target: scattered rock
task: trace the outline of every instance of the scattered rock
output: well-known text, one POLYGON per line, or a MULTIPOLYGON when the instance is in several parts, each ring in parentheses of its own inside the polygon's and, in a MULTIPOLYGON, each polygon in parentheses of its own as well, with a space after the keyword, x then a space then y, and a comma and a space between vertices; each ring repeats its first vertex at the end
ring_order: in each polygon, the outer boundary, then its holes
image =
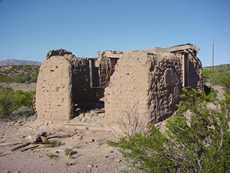
POLYGON ((119 162, 119 163, 123 161, 120 159, 118 159, 117 162, 119 162))
POLYGON ((55 50, 50 50, 47 54, 47 59, 48 59, 52 56, 64 56, 66 54, 72 54, 72 52, 70 52, 64 49, 59 49, 55 50))
POLYGON ((76 165, 76 162, 66 162, 67 167, 68 166, 71 166, 76 165))
POLYGON ((79 139, 82 140, 83 140, 83 135, 81 135, 79 139))
POLYGON ((56 159, 60 156, 59 155, 52 153, 47 153, 47 156, 51 159, 56 159))
POLYGON ((66 157, 67 156, 68 159, 73 159, 74 158, 74 154, 75 156, 78 152, 77 151, 70 148, 66 148, 64 151, 66 157))
POLYGON ((87 165, 88 168, 91 168, 95 165, 92 164, 87 165))
POLYGON ((37 143, 47 143, 48 141, 47 136, 47 132, 43 131, 45 132, 41 132, 37 134, 34 142, 37 143))

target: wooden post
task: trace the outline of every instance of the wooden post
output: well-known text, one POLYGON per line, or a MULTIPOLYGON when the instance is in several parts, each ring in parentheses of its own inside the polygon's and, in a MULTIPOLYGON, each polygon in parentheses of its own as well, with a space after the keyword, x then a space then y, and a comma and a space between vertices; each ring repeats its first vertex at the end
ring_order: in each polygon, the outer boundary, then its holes
POLYGON ((90 88, 93 88, 93 74, 92 63, 92 59, 89 59, 89 69, 90 83, 90 88))
POLYGON ((188 70, 189 66, 188 59, 188 53, 184 53, 182 59, 182 86, 185 87, 188 85, 188 70))
POLYGON ((212 47, 212 69, 214 72, 214 42, 213 40, 212 47))

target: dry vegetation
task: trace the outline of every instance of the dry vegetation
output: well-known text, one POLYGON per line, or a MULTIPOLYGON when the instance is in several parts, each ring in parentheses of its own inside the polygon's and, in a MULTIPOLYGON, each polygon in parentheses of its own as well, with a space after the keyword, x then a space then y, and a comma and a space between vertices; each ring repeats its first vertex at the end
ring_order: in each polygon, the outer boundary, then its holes
MULTIPOLYGON (((205 69, 204 74, 208 83, 222 85, 225 89, 224 100, 219 100, 213 90, 206 94, 199 93, 193 90, 186 91, 182 96, 182 100, 179 106, 177 113, 166 122, 167 130, 163 133, 153 126, 147 133, 139 133, 139 129, 142 125, 138 118, 137 111, 133 107, 131 113, 124 113, 125 122, 121 122, 123 130, 128 137, 122 139, 118 142, 111 144, 119 149, 128 162, 127 166, 118 152, 113 148, 107 145, 106 141, 111 138, 111 134, 103 132, 95 127, 95 131, 90 127, 81 125, 77 127, 76 123, 72 123, 71 129, 73 133, 64 130, 63 126, 58 129, 61 135, 57 133, 57 128, 46 136, 42 137, 40 142, 34 142, 37 140, 27 141, 33 137, 31 130, 38 129, 32 124, 35 122, 26 122, 20 123, 16 122, 14 126, 9 126, 1 123, 0 144, 1 144, 0 153, 0 168, 2 165, 3 170, 17 170, 30 171, 39 172, 42 166, 46 171, 65 172, 77 171, 84 172, 146 172, 169 173, 173 172, 216 173, 224 173, 229 171, 230 139, 229 128, 227 123, 229 119, 230 102, 229 87, 230 78, 226 77, 229 73, 229 70, 216 68, 214 72, 210 69, 205 69), (189 121, 182 115, 189 110, 191 112, 189 121), (208 109, 210 104, 214 105, 214 110, 208 109), (27 162, 26 167, 20 167, 27 162)), ((33 93, 28 92, 16 91, 12 89, 0 88, 0 111, 5 111, 4 109, 9 108, 8 113, 1 113, 5 116, 14 116, 17 109, 27 106, 31 108, 33 93)))
POLYGON ((12 118, 14 119, 21 116, 27 117, 33 114, 34 113, 32 109, 33 95, 34 97, 35 91, 35 83, 37 78, 39 67, 40 66, 34 65, 14 65, 12 66, 1 66, 0 69, 0 118, 12 118))
POLYGON ((214 89, 209 90, 205 93, 201 93, 191 89, 185 90, 181 96, 181 100, 175 115, 169 118, 166 122, 166 129, 162 133, 158 128, 154 127, 147 133, 138 133, 134 135, 123 138, 118 142, 111 142, 111 145, 119 148, 125 158, 127 159, 128 163, 137 169, 145 172, 168 173, 178 172, 183 173, 191 172, 194 173, 227 173, 230 169, 230 133, 229 129, 230 115, 230 76, 229 65, 216 67, 215 70, 208 68, 204 70, 205 80, 213 85, 220 85, 225 89, 224 98, 217 98, 214 89), (213 105, 214 109, 210 109, 210 105, 213 105))
POLYGON ((0 82, 3 83, 3 82, 6 83, 31 83, 36 82, 38 73, 39 67, 38 65, 14 65, 12 66, 0 66, 0 82))

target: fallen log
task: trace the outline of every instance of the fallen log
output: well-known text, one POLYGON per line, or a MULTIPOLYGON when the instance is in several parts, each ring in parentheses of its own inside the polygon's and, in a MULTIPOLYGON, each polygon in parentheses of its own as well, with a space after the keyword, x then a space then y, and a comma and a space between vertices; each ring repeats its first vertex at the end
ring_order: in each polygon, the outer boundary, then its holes
POLYGON ((60 138, 68 138, 73 136, 77 133, 73 133, 71 134, 67 134, 57 135, 59 134, 55 135, 51 135, 47 137, 47 139, 60 138))

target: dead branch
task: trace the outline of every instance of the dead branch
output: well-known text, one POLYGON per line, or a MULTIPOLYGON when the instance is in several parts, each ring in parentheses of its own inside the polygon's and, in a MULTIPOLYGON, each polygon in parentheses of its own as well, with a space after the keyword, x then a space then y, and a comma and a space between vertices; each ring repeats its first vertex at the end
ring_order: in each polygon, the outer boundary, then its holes
POLYGON ((29 142, 28 142, 23 144, 22 144, 18 146, 11 149, 11 151, 15 151, 19 149, 23 148, 33 143, 29 142))
POLYGON ((32 150, 40 146, 39 144, 31 146, 25 148, 19 151, 23 152, 28 150, 32 150))
POLYGON ((23 144, 19 142, 15 142, 13 143, 4 143, 0 144, 0 147, 7 146, 16 145, 21 144, 23 144))
POLYGON ((10 154, 12 152, 6 152, 4 153, 0 153, 0 157, 3 157, 10 154))

